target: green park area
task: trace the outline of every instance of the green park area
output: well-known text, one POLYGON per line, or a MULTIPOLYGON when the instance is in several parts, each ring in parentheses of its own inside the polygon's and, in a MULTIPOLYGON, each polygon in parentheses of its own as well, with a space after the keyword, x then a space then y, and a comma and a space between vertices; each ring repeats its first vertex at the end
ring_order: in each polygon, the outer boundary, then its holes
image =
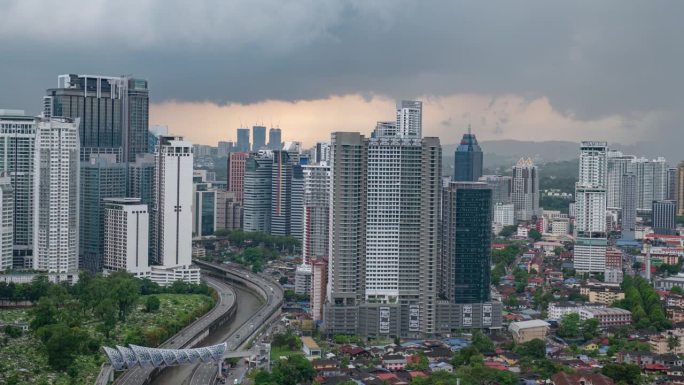
POLYGON ((26 299, 33 301, 34 306, 27 309, 0 309, 0 324, 16 325, 0 328, 0 384, 93 384, 105 359, 100 349, 103 345, 108 346, 134 344, 156 346, 211 309, 215 303, 213 290, 205 285, 189 285, 181 282, 162 288, 150 281, 137 279, 126 273, 117 273, 108 277, 94 276, 82 273, 79 282, 73 286, 50 284, 45 277, 39 277, 30 284, 0 284, 0 297, 13 300, 26 299), (30 325, 29 332, 22 332, 18 325, 30 325))

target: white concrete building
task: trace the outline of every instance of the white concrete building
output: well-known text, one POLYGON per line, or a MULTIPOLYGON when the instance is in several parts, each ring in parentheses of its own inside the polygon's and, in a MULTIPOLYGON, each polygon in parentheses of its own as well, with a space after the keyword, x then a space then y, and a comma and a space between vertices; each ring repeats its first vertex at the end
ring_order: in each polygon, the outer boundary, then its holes
POLYGON ((68 273, 78 271, 79 227, 79 208, 80 148, 78 133, 79 119, 59 118, 38 120, 36 132, 34 167, 34 202, 33 218, 34 224, 33 269, 54 273, 68 273))
POLYGON ((570 234, 570 222, 568 218, 559 218, 554 220, 551 224, 551 234, 555 236, 564 236, 570 234))
POLYGON ((166 268, 171 267, 187 266, 191 265, 192 243, 192 214, 191 210, 193 193, 193 164, 192 143, 180 137, 166 136, 160 136, 160 141, 156 153, 155 183, 154 190, 154 229, 153 260, 158 264, 166 268))
POLYGON ((104 200, 104 269, 110 271, 117 271, 122 270, 130 272, 136 275, 144 275, 149 274, 148 245, 149 221, 148 205, 141 204, 139 198, 110 198, 104 200))
POLYGON ((509 226, 515 224, 515 209, 513 203, 495 203, 494 208, 494 216, 493 225, 498 224, 502 226, 509 226))
POLYGON ((312 270, 311 265, 302 264, 302 265, 297 266, 295 273, 295 294, 309 294, 311 290, 312 278, 312 270))
POLYGON ((14 191, 11 184, 11 178, 7 177, 0 177, 0 271, 4 271, 13 267, 13 232, 14 210, 14 191))
POLYGON ((327 258, 329 255, 329 245, 330 201, 330 179, 331 175, 330 168, 324 161, 317 165, 307 165, 302 167, 304 179, 303 216, 303 230, 302 249, 303 263, 310 264, 311 260, 315 258, 327 258))
POLYGON ((556 303, 550 303, 548 306, 548 319, 558 321, 563 317, 570 314, 580 314, 582 309, 605 309, 606 305, 598 303, 586 303, 564 302, 560 302, 556 303))
POLYGON ((397 103, 396 118, 396 123, 397 135, 406 138, 422 138, 422 101, 413 101, 403 100, 397 103))
POLYGON ((623 155, 623 153, 618 151, 607 151, 607 181, 606 185, 607 195, 607 209, 621 209, 623 202, 623 179, 625 175, 633 171, 633 164, 635 157, 631 155, 623 155))
POLYGON ((607 170, 607 142, 583 141, 580 146, 579 177, 576 186, 574 212, 575 216, 574 233, 576 240, 574 251, 574 267, 579 272, 598 272, 603 273, 605 269, 605 255, 607 242, 606 233, 606 192, 607 170))

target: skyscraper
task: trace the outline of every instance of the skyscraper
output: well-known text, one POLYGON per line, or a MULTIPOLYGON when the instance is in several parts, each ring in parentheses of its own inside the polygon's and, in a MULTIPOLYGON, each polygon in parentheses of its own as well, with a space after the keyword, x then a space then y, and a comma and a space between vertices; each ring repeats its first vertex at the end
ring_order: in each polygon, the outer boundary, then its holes
POLYGON ((669 200, 676 201, 677 168, 667 168, 666 173, 667 176, 665 200, 669 200))
POLYGON ((243 210, 243 223, 245 231, 254 231, 270 233, 271 229, 272 172, 273 162, 273 156, 265 154, 251 154, 245 162, 243 210))
POLYGON ((34 204, 33 269, 56 273, 68 273, 78 271, 79 229, 79 119, 63 118, 39 119, 36 129, 36 135, 34 165, 34 204))
POLYGON ((148 151, 148 121, 149 99, 147 81, 128 77, 118 77, 82 75, 59 75, 57 88, 47 90, 47 95, 44 99, 44 107, 43 116, 48 117, 57 117, 80 118, 79 136, 81 147, 112 148, 123 148, 123 162, 134 161, 137 154, 144 153, 148 151))
POLYGON ((250 145, 250 132, 249 128, 237 128, 237 151, 242 152, 248 152, 251 150, 250 145))
POLYGON ((607 172, 606 193, 607 209, 614 210, 618 210, 622 208, 623 196, 623 192, 622 188, 624 175, 633 171, 634 171, 634 161, 635 157, 631 155, 624 155, 618 151, 607 151, 607 172))
POLYGON ((147 205, 140 203, 140 198, 107 198, 103 200, 104 205, 103 260, 104 269, 108 271, 127 271, 137 275, 145 276, 149 271, 148 243, 149 225, 149 214, 147 205))
POLYGON ((237 230, 243 228, 243 207, 237 200, 236 194, 233 192, 218 190, 216 192, 216 230, 226 229, 229 230, 237 230))
POLYGON ((422 101, 401 100, 403 101, 397 103, 396 114, 396 126, 397 136, 408 138, 422 138, 422 101))
POLYGON ((677 215, 680 216, 684 216, 684 161, 680 161, 677 166, 676 189, 677 215))
POLYGON ((512 200, 514 204, 516 221, 531 221, 533 216, 538 215, 539 211, 539 186, 538 169, 530 158, 526 159, 521 158, 513 168, 512 191, 512 200))
POLYGON ((279 128, 270 128, 269 131, 269 135, 268 148, 272 150, 280 150, 282 146, 282 140, 281 129, 279 128))
POLYGON ((167 136, 161 136, 159 145, 155 157, 156 166, 155 173, 153 210, 153 222, 154 230, 152 260, 163 267, 168 268, 187 266, 191 265, 192 243, 192 216, 191 209, 193 196, 192 191, 193 161, 192 144, 181 137, 167 136))
POLYGON ((127 190, 127 174, 128 168, 127 164, 116 162, 115 155, 111 154, 104 155, 92 155, 89 161, 80 163, 80 212, 79 247, 80 267, 95 273, 100 272, 103 267, 104 243, 104 198, 122 198, 126 196, 127 190))
POLYGON ((464 134, 459 146, 456 149, 454 156, 455 156, 454 170, 454 181, 477 181, 482 176, 483 160, 483 154, 481 149, 474 134, 471 133, 469 125, 467 134, 464 134))
POLYGON ((199 237, 213 235, 216 230, 216 214, 217 190, 213 189, 210 183, 202 182, 194 184, 193 205, 193 236, 199 237))
POLYGON ((229 154, 227 162, 227 181, 228 191, 235 193, 236 202, 241 203, 243 200, 244 192, 244 188, 245 166, 248 153, 244 152, 235 152, 229 154))
POLYGON ((404 102, 405 110, 398 108, 398 115, 404 127, 392 133, 376 131, 369 140, 357 133, 336 132, 332 134, 331 155, 332 184, 331 256, 329 267, 329 289, 325 315, 326 328, 334 333, 349 332, 365 336, 417 336, 434 332, 436 325, 438 251, 439 203, 441 180, 441 147, 437 138, 420 138, 420 104, 404 102))
POLYGON ((484 175, 479 178, 478 181, 486 183, 490 187, 492 191, 492 201, 494 204, 498 203, 502 203, 504 204, 513 202, 511 197, 512 189, 512 176, 490 175, 484 175))
POLYGON ((304 202, 302 255, 303 263, 309 263, 316 258, 327 258, 329 257, 330 183, 330 167, 325 163, 318 165, 307 165, 302 168, 304 179, 304 202))
POLYGON ((330 142, 318 142, 314 148, 313 163, 318 164, 321 162, 325 162, 330 165, 330 142))
POLYGON ((442 258, 443 264, 439 267, 442 274, 442 295, 460 304, 482 303, 490 301, 491 239, 491 190, 485 183, 477 182, 452 182, 443 188, 442 205, 442 258))
POLYGON ((252 131, 252 151, 255 152, 266 148, 266 127, 262 126, 253 126, 252 131))
POLYGON ((14 236, 13 232, 14 212, 14 191, 12 186, 10 177, 0 177, 0 273, 13 268, 13 244, 14 236))
MULTIPOLYGON (((295 159, 291 158, 287 151, 273 151, 273 162, 271 172, 271 182, 270 227, 270 233, 274 235, 285 236, 292 235, 291 227, 293 219, 292 216, 292 188, 293 176, 295 167, 301 167, 295 163, 295 159)), ((299 219, 302 219, 300 214, 299 219)))
POLYGON ((664 158, 660 157, 652 160, 644 158, 638 158, 634 160, 634 168, 637 178, 637 210, 644 211, 650 212, 652 209, 652 202, 655 200, 664 200, 667 193, 667 164, 664 158))
POLYGON ((605 272, 605 257, 607 241, 606 230, 606 193, 607 171, 607 142, 583 141, 580 147, 579 176, 575 191, 575 224, 574 231, 576 239, 574 250, 574 268, 580 272, 605 272))
POLYGON ((676 226, 676 202, 669 200, 662 200, 660 201, 654 201, 652 207, 653 229, 656 234, 666 234, 671 235, 675 234, 676 226))
POLYGON ((13 267, 17 269, 33 267, 33 243, 34 179, 34 167, 36 127, 35 117, 26 116, 22 110, 0 110, 0 172, 9 177, 13 188, 13 206, 14 210, 13 221, 13 251, 14 249, 13 267))
POLYGON ((620 216, 621 230, 621 238, 628 240, 634 240, 636 226, 637 206, 637 188, 636 186, 637 180, 635 173, 626 173, 622 179, 622 199, 620 216))

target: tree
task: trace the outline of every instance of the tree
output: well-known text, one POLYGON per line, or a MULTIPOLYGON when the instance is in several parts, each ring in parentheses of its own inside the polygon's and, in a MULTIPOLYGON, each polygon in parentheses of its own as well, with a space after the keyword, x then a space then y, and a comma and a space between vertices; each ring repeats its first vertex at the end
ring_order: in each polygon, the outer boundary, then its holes
POLYGON ((668 349, 670 352, 674 352, 676 348, 680 346, 680 341, 679 336, 672 334, 670 334, 667 338, 667 343, 668 349))
POLYGON ((479 352, 484 353, 490 353, 494 352, 495 348, 494 344, 490 338, 482 333, 479 329, 475 329, 472 334, 472 346, 476 348, 479 352))
POLYGON ((137 280, 129 273, 121 271, 123 272, 114 272, 110 277, 111 294, 117 303, 119 308, 119 320, 124 321, 132 306, 137 301, 139 294, 139 289, 137 280))
POLYGON ((566 338, 577 338, 580 333, 580 323, 579 314, 575 313, 565 315, 561 318, 557 333, 559 337, 566 338))
POLYGON ((618 364, 610 363, 603 366, 601 372, 615 381, 619 383, 634 384, 639 384, 641 377, 641 371, 638 365, 630 364, 618 364))
POLYGON ((544 341, 540 339, 534 339, 519 345, 515 348, 515 352, 525 357, 529 357, 535 359, 542 359, 546 357, 546 345, 544 341))
POLYGON ((284 285, 288 283, 288 278, 285 276, 279 278, 279 283, 282 285, 284 285))
POLYGON ((599 331, 600 321, 595 318, 589 318, 581 322, 581 326, 583 338, 587 340, 595 338, 599 335, 599 331))
POLYGON ((44 326, 54 324, 57 322, 57 318, 58 314, 56 305, 54 303, 50 298, 46 297, 41 297, 37 303, 30 312, 32 317, 30 324, 31 329, 36 330, 44 326))
POLYGON ((67 369, 74 361, 77 356, 85 351, 89 339, 87 334, 81 331, 67 327, 66 325, 60 323, 44 326, 37 331, 38 337, 43 341, 45 349, 48 355, 48 364, 54 369, 63 371, 67 369))
POLYGON ((542 239, 542 235, 541 232, 536 229, 530 229, 528 233, 529 238, 530 238, 536 242, 542 239))
POLYGON ((456 352, 453 356, 450 363, 454 366, 469 365, 478 362, 482 362, 482 356, 478 353, 481 353, 475 347, 471 345, 462 348, 456 352))
POLYGON ((146 312, 150 313, 158 311, 160 308, 161 303, 158 297, 153 295, 149 296, 148 295, 145 302, 145 306, 146 312))
POLYGON ((679 295, 683 294, 683 291, 681 287, 679 286, 673 286, 670 291, 670 293, 675 294, 679 294, 679 295))
POLYGON ((500 232, 499 231, 499 236, 503 237, 507 237, 506 238, 514 234, 517 230, 517 226, 515 225, 507 225, 509 226, 504 226, 500 232))

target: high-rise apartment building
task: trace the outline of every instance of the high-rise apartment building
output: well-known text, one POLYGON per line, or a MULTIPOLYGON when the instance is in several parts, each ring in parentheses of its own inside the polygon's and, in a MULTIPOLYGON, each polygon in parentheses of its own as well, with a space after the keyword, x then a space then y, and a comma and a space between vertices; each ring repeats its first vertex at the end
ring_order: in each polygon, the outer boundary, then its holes
POLYGON ((118 77, 82 75, 58 75, 58 88, 48 89, 44 101, 43 117, 57 117, 80 118, 79 135, 81 147, 112 148, 123 148, 123 162, 134 161, 137 154, 148 152, 149 97, 147 81, 130 77, 118 77))
MULTIPOLYGON (((294 222, 301 221, 303 206, 302 200, 303 177, 301 173, 301 166, 298 165, 297 158, 291 156, 286 150, 273 151, 273 161, 271 171, 271 176, 270 233, 274 235, 285 236, 294 235, 292 227, 294 222), (293 205, 293 197, 298 203, 293 205), (294 177, 297 172, 297 178, 294 177)), ((295 236, 301 239, 301 229, 302 223, 295 225, 295 233, 297 229, 300 233, 295 236)))
POLYGON ((534 163, 530 158, 526 159, 521 158, 513 168, 512 189, 512 199, 515 209, 515 215, 516 221, 531 221, 532 217, 539 214, 539 183, 538 170, 534 163))
POLYGON ((156 164, 154 154, 140 154, 135 161, 128 164, 128 176, 127 193, 126 197, 140 198, 140 203, 152 208, 154 197, 154 192, 153 188, 154 184, 154 175, 156 164))
POLYGON ((303 263, 309 263, 316 258, 329 258, 329 236, 330 232, 329 228, 330 214, 330 167, 324 162, 320 164, 303 166, 302 169, 304 180, 304 197, 302 255, 303 263))
POLYGON ((249 154, 245 152, 235 152, 229 154, 227 162, 227 181, 228 191, 235 193, 236 200, 239 204, 243 201, 244 191, 244 186, 245 168, 246 160, 249 154))
POLYGON ((502 227, 515 225, 515 209, 513 203, 500 203, 496 202, 498 203, 494 203, 494 213, 493 222, 501 226, 502 227))
POLYGON ((664 158, 661 157, 651 160, 644 158, 638 158, 634 160, 634 171, 637 177, 637 210, 650 212, 652 208, 652 202, 656 200, 664 200, 667 192, 667 164, 664 158))
POLYGON ((34 203, 33 220, 34 226, 33 269, 54 273, 70 273, 78 270, 79 240, 79 161, 80 156, 79 133, 79 119, 64 118, 38 119, 36 131, 34 166, 34 203))
POLYGON ((149 248, 149 228, 149 214, 147 205, 141 203, 139 198, 104 198, 103 265, 105 271, 127 271, 139 276, 145 276, 150 271, 148 254, 149 248))
POLYGON ((13 220, 13 251, 14 255, 13 262, 13 269, 33 268, 33 243, 34 179, 35 175, 34 168, 36 126, 35 117, 26 116, 22 110, 0 110, 0 173, 9 177, 13 188, 13 207, 14 211, 13 220))
POLYGON ((272 150, 280 150, 282 147, 282 133, 280 128, 270 128, 269 133, 268 148, 272 150))
POLYGON ((665 200, 669 200, 676 201, 677 169, 678 168, 670 167, 666 171, 666 187, 665 200))
POLYGON ((235 193, 227 191, 217 190, 216 193, 216 230, 226 229, 229 230, 237 230, 243 228, 243 206, 237 201, 237 197, 235 193))
POLYGON ((14 236, 13 232, 14 212, 14 203, 15 201, 11 178, 3 175, 0 179, 0 273, 13 268, 13 246, 14 236))
POLYGON ((675 192, 676 198, 675 198, 677 205, 677 216, 684 216, 684 161, 680 161, 677 166, 676 187, 675 192))
POLYGON ((237 141, 236 150, 240 152, 248 152, 251 150, 250 143, 250 132, 249 128, 237 128, 237 141))
POLYGON ((433 333, 436 327, 436 307, 438 298, 439 226, 441 175, 441 147, 437 138, 420 138, 420 111, 406 107, 420 104, 404 102, 403 106, 409 110, 397 114, 406 119, 404 127, 391 134, 375 132, 369 140, 357 133, 336 132, 332 134, 331 153, 332 192, 331 197, 331 225, 328 297, 325 314, 326 328, 333 333, 346 332, 367 336, 415 336, 433 333))
POLYGON ((193 169, 193 163, 192 144, 181 137, 167 136, 161 136, 155 157, 155 173, 153 209, 153 222, 154 230, 152 260, 157 264, 167 268, 186 266, 191 265, 192 243, 192 214, 191 209, 193 197, 192 191, 193 169))
POLYGON ((311 292, 310 296, 311 300, 311 314, 314 321, 319 321, 324 319, 324 308, 326 295, 328 272, 327 273, 328 260, 324 258, 318 258, 311 261, 311 292))
POLYGON ((633 166, 635 157, 631 155, 624 155, 618 151, 607 151, 607 172, 606 193, 607 209, 612 210, 618 210, 622 208, 623 196, 622 188, 624 175, 634 171, 634 166, 633 166))
POLYGON ((252 126, 252 152, 256 152, 263 149, 266 149, 266 127, 262 126, 252 126))
POLYGON ((111 198, 121 198, 126 197, 127 191, 128 165, 116 161, 115 155, 111 154, 104 155, 91 155, 89 161, 80 163, 80 195, 79 264, 80 268, 86 269, 94 273, 102 271, 104 250, 104 199, 111 198))
POLYGON ((272 155, 266 154, 252 154, 245 160, 243 209, 243 223, 245 231, 254 231, 270 233, 271 229, 271 211, 272 189, 272 170, 274 161, 272 155))
POLYGON ((312 159, 312 163, 318 164, 322 162, 327 162, 325 163, 330 164, 330 142, 318 142, 313 150, 312 159))
POLYGON ((655 234, 659 234, 674 235, 676 228, 676 202, 669 200, 662 200, 652 202, 652 209, 653 229, 655 234))
POLYGON ((585 141, 580 145, 579 175, 575 191, 575 224, 574 231, 576 239, 574 250, 574 268, 580 272, 605 272, 605 257, 607 241, 606 216, 606 186, 608 174, 607 169, 607 142, 585 141))
POLYGON ((396 128, 397 136, 405 138, 422 138, 422 101, 403 100, 397 103, 396 112, 396 128))
POLYGON ((469 125, 468 131, 463 137, 454 154, 455 159, 454 164, 454 181, 477 181, 482 176, 483 162, 483 154, 475 135, 471 133, 469 125))
POLYGON ((620 216, 621 234, 622 239, 630 240, 634 240, 636 227, 637 207, 637 179, 635 173, 626 173, 622 179, 622 199, 620 216))

